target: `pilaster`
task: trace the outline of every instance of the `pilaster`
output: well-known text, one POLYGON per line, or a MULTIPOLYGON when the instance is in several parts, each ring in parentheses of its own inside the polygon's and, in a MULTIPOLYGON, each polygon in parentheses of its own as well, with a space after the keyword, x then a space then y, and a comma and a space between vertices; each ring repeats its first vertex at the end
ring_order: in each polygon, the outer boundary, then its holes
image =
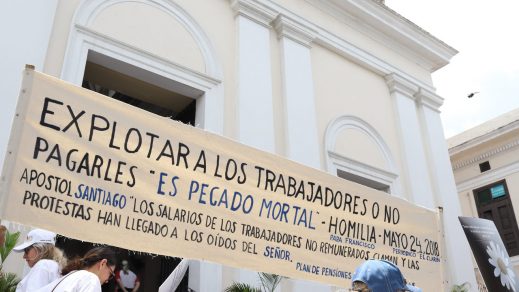
POLYGON ((395 74, 390 74, 386 79, 393 101, 398 124, 397 128, 400 134, 400 139, 402 147, 402 154, 404 158, 403 164, 407 180, 408 190, 407 198, 416 204, 431 208, 435 207, 432 190, 432 186, 429 174, 428 166, 420 120, 418 114, 415 94, 420 88, 411 82, 395 74))
POLYGON ((237 139, 243 143, 271 153, 275 153, 275 138, 274 125, 271 58, 270 25, 274 16, 273 12, 256 1, 242 0, 235 0, 231 4, 236 13, 236 21, 238 33, 238 69, 237 120, 237 139))
POLYGON ((435 93, 429 90, 423 88, 419 88, 418 92, 414 95, 418 102, 429 109, 434 111, 438 113, 440 113, 440 107, 443 105, 444 99, 435 93))
POLYGON ((395 106, 395 113, 398 118, 398 127, 400 132, 404 162, 404 167, 408 182, 409 192, 408 198, 417 204, 430 208, 443 207, 442 217, 445 249, 444 259, 445 263, 447 287, 468 281, 476 288, 473 266, 465 264, 472 262, 470 251, 458 220, 461 210, 450 162, 447 145, 443 132, 439 108, 443 104, 443 99, 433 92, 416 85, 402 77, 394 74, 385 77, 395 106))
MULTIPOLYGON (((469 246, 458 219, 461 214, 461 207, 454 177, 451 166, 447 143, 444 136, 440 113, 436 104, 431 106, 430 101, 438 101, 439 96, 432 94, 433 100, 430 94, 426 97, 429 102, 425 102, 420 105, 423 119, 423 126, 427 143, 427 148, 429 160, 429 167, 433 181, 434 199, 437 205, 443 207, 443 230, 446 238, 445 243, 445 253, 444 258, 447 271, 446 275, 447 287, 457 284, 467 282, 471 283, 471 287, 476 287, 476 279, 472 265, 465 265, 460 266, 460 263, 472 263, 472 257, 469 246)), ((422 101, 425 96, 421 90, 417 95, 422 101)))
POLYGON ((273 24, 277 32, 280 43, 282 66, 282 80, 285 126, 285 133, 286 157, 315 168, 320 169, 319 141, 317 131, 317 120, 315 110, 315 100, 312 71, 311 48, 311 43, 314 38, 314 34, 312 30, 297 22, 283 15, 279 15, 275 20, 273 24))

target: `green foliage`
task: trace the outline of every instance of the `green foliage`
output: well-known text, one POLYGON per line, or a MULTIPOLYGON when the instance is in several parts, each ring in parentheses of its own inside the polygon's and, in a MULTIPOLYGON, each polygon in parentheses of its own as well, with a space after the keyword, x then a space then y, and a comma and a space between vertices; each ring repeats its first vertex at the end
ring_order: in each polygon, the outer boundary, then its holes
POLYGON ((10 233, 7 229, 6 231, 5 238, 5 242, 3 246, 0 247, 0 255, 1 259, 0 270, 1 268, 1 264, 3 264, 7 257, 15 246, 18 239, 20 235, 20 232, 12 233, 10 233))
POLYGON ((233 284, 225 289, 225 292, 274 292, 276 288, 284 277, 278 275, 265 273, 258 273, 260 280, 262 289, 254 287, 250 285, 243 283, 239 283, 233 282, 233 284))
POLYGON ((470 288, 470 283, 466 282, 465 283, 458 285, 453 285, 450 291, 453 292, 469 292, 470 288))
POLYGON ((261 290, 244 283, 239 283, 233 282, 233 284, 225 289, 225 292, 261 292, 261 290))
POLYGON ((14 292, 16 291, 16 287, 19 281, 16 274, 12 273, 3 273, 3 271, 0 275, 0 291, 10 292, 14 292))
POLYGON ((262 287, 265 292, 274 292, 275 289, 284 277, 278 275, 266 273, 258 273, 259 275, 262 287))
POLYGON ((0 257, 1 261, 0 266, 0 291, 11 292, 15 292, 17 284, 20 281, 15 273, 4 273, 2 267, 3 269, 3 264, 6 259, 11 252, 15 245, 20 235, 20 232, 12 233, 6 230, 5 236, 5 240, 4 245, 0 246, 0 257))

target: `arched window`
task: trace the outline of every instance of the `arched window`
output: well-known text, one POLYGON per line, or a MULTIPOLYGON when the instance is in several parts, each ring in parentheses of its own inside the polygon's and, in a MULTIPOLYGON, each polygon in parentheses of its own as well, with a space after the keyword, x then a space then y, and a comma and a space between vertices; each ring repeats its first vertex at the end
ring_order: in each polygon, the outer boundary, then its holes
MULTIPOLYGON (((160 0, 147 1, 139 0, 88 0, 81 3, 76 12, 73 20, 62 70, 61 79, 80 85, 85 82, 85 69, 93 70, 99 65, 119 75, 135 79, 180 95, 185 99, 192 99, 196 102, 195 124, 212 132, 223 133, 224 99, 221 69, 215 51, 206 35, 193 18, 179 6, 170 1, 160 0), (190 45, 185 48, 196 48, 200 60, 192 62, 198 66, 185 65, 179 58, 173 60, 162 54, 159 50, 163 44, 154 44, 134 43, 132 39, 138 40, 142 37, 123 36, 115 31, 110 31, 110 23, 130 22, 134 25, 139 25, 139 13, 148 13, 141 16, 149 26, 156 26, 158 32, 168 30, 161 25, 168 23, 175 27, 173 35, 179 34, 184 41, 190 45), (117 19, 125 9, 133 9, 132 19, 124 18, 117 19), (150 14, 160 16, 161 22, 154 23, 155 19, 149 17, 150 14)), ((128 89, 121 90, 119 87, 116 91, 120 92, 128 89)))
POLYGON ((342 178, 379 190, 394 194, 401 194, 401 188, 393 157, 387 145, 383 139, 373 127, 363 120, 357 117, 344 115, 337 118, 330 123, 326 130, 325 137, 325 152, 326 166, 328 171, 342 178))

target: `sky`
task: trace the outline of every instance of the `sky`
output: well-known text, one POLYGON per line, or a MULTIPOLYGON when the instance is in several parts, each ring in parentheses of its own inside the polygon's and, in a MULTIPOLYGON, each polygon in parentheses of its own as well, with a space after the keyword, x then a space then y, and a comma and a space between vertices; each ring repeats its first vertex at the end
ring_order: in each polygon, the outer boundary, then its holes
POLYGON ((451 63, 432 74, 437 93, 444 99, 444 105, 440 108, 446 138, 450 137, 519 107, 519 16, 519 0, 496 0, 492 1, 474 0, 385 0, 386 5, 460 52, 451 59, 451 63), (480 92, 471 98, 466 97, 470 92, 480 92))

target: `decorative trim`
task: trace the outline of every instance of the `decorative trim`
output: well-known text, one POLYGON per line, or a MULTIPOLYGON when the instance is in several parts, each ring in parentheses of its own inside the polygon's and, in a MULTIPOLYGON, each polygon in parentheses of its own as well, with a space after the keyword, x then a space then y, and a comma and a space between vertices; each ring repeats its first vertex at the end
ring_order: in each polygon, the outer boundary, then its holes
POLYGON ((491 140, 515 130, 519 128, 519 120, 515 121, 497 128, 489 132, 468 140, 464 142, 453 147, 449 148, 449 155, 452 156, 471 148, 483 143, 487 142, 491 140))
MULTIPOLYGON (((434 93, 435 89, 432 85, 424 82, 405 72, 323 28, 296 14, 271 0, 230 0, 233 8, 237 14, 245 16, 260 24, 269 28, 272 24, 280 36, 285 36, 299 43, 308 47, 313 43, 320 45, 385 78, 392 93, 398 91, 417 101, 415 94, 418 94, 420 103, 438 112, 440 107, 443 103, 443 99, 434 93)), ((430 58, 431 52, 435 51, 437 55, 442 55, 445 63, 434 68, 443 67, 457 51, 428 34, 417 26, 409 22, 391 10, 384 6, 364 0, 346 0, 339 3, 334 0, 334 7, 338 5, 342 7, 337 13, 341 13, 345 17, 354 18, 349 22, 358 23, 360 18, 370 23, 376 23, 377 27, 381 27, 390 30, 392 34, 403 37, 416 46, 421 47, 420 52, 430 58), (354 16, 347 14, 349 10, 360 14, 354 16), (430 40, 424 43, 425 38, 430 40)), ((329 1, 315 0, 307 0, 319 7, 331 7, 329 1)), ((377 33, 383 35, 388 31, 382 31, 377 33)))
POLYGON ((419 88, 418 92, 415 94, 415 98, 419 101, 425 106, 439 113, 439 109, 442 105, 444 101, 444 99, 435 93, 426 89, 422 88, 419 88))
POLYGON ((397 93, 401 94, 430 109, 438 113, 440 113, 439 109, 443 103, 443 98, 438 95, 432 91, 423 87, 419 86, 406 78, 395 73, 385 75, 385 80, 391 94, 397 93))
POLYGON ((240 15, 248 18, 270 29, 271 22, 277 17, 278 12, 273 9, 267 5, 265 5, 259 1, 253 0, 230 0, 231 6, 237 15, 240 15))
POLYGON ((519 139, 518 139, 506 144, 505 144, 486 152, 479 155, 470 159, 454 163, 452 166, 452 169, 455 170, 478 162, 483 160, 487 160, 488 158, 497 154, 519 146, 519 139))
POLYGON ((206 73, 222 80, 223 74, 214 49, 209 39, 205 34, 203 29, 197 23, 181 6, 172 1, 164 0, 85 0, 75 12, 73 25, 80 25, 88 28, 100 12, 109 7, 118 4, 126 2, 135 2, 147 5, 153 7, 162 11, 179 21, 190 34, 197 44, 203 56, 206 68, 206 73))
POLYGON ((207 90, 223 82, 222 81, 200 72, 195 71, 185 66, 166 59, 134 46, 127 44, 109 36, 103 34, 81 25, 76 25, 77 31, 91 38, 85 41, 90 44, 94 45, 96 41, 101 41, 107 44, 109 44, 122 51, 127 51, 145 58, 153 60, 153 62, 159 63, 168 67, 173 68, 178 72, 177 77, 183 79, 183 82, 202 90, 207 90))
POLYGON ((389 45, 396 52, 404 52, 413 58, 413 60, 424 68, 432 72, 446 65, 449 61, 458 51, 443 42, 388 7, 372 1, 360 0, 306 0, 313 5, 332 15, 350 26, 387 46, 389 45))
POLYGON ((189 96, 197 99, 196 123, 205 129, 216 133, 223 134, 224 109, 224 93, 220 63, 216 57, 216 52, 204 31, 189 14, 176 4, 171 1, 165 0, 86 0, 81 3, 77 10, 71 23, 71 28, 61 74, 61 79, 77 84, 81 83, 89 50, 93 51, 143 69, 163 77, 185 85, 186 91, 188 86, 200 90, 197 96, 189 96), (88 28, 97 15, 109 6, 125 2, 140 3, 159 9, 179 21, 192 36, 202 53, 204 60, 206 72, 202 73, 180 65, 140 49, 104 35, 88 28))
POLYGON ((396 189, 395 182, 399 176, 397 174, 365 164, 361 162, 348 158, 337 153, 332 151, 328 151, 328 155, 331 163, 333 166, 334 175, 337 175, 337 171, 341 170, 354 175, 365 178, 369 180, 374 181, 383 185, 387 186, 389 190, 388 193, 395 195, 400 193, 394 189, 396 189))
POLYGON ((278 34, 278 38, 286 37, 294 41, 307 47, 311 47, 311 43, 315 40, 316 33, 310 28, 284 15, 280 14, 276 17, 273 23, 274 28, 278 34))
MULTIPOLYGON (((434 94, 435 88, 430 84, 420 80, 400 69, 356 46, 342 38, 298 15, 271 0, 230 0, 233 8, 237 14, 245 16, 260 24, 269 28, 272 24, 280 36, 285 36, 299 43, 308 47, 313 43, 320 45, 340 55, 364 68, 384 77, 392 92, 398 91, 411 98, 416 100, 415 94, 421 91, 420 102, 438 112, 438 108, 443 102, 439 95, 434 94)), ((424 33, 420 28, 413 24, 407 24, 404 19, 380 5, 369 7, 369 12, 385 14, 386 22, 377 24, 381 27, 385 27, 389 18, 404 27, 410 25, 415 30, 420 30, 419 35, 424 33)), ((363 7, 361 18, 367 21, 375 16, 365 14, 368 8, 362 5, 371 5, 363 2, 372 2, 363 0, 348 0, 344 2, 351 10, 359 12, 359 7, 363 7)), ((445 53, 445 62, 458 52, 429 35, 431 43, 438 42, 440 47, 445 46, 445 50, 450 52, 445 53)), ((326 5, 326 1, 316 0, 312 2, 318 1, 317 6, 326 5)), ((401 35, 405 32, 396 30, 392 32, 401 35)), ((339 13, 348 14, 344 7, 339 13)), ((391 23, 391 29, 396 29, 395 25, 391 23)), ((360 22, 355 17, 354 22, 360 22)), ((410 32, 406 32, 405 36, 410 32)))
POLYGON ((519 172, 519 162, 516 162, 500 168, 491 170, 483 173, 477 176, 461 182, 457 183, 457 190, 459 194, 466 191, 471 191, 480 187, 482 187, 491 183, 502 179, 508 176, 519 172))
MULTIPOLYGON (((292 20, 295 25, 302 26, 301 31, 309 30, 315 33, 314 43, 322 46, 342 56, 360 66, 381 76, 385 76, 393 73, 398 75, 419 87, 426 89, 430 91, 436 91, 433 86, 418 79, 413 76, 366 51, 354 45, 346 40, 319 26, 303 17, 298 15, 275 2, 271 0, 230 0, 233 7, 239 14, 243 14, 249 17, 253 17, 253 20, 263 25, 270 24, 280 14, 292 20)), ((396 21, 401 22, 401 20, 396 21)))
POLYGON ((380 134, 364 120, 354 116, 340 116, 332 121, 328 126, 325 133, 325 159, 328 172, 332 173, 336 176, 336 170, 341 168, 358 175, 389 185, 392 194, 401 194, 401 188, 396 169, 396 165, 390 150, 380 134), (355 129, 360 131, 371 139, 382 154, 385 160, 387 166, 387 170, 380 169, 343 156, 337 153, 333 150, 339 132, 345 129, 355 129))
POLYGON ((334 160, 334 164, 340 166, 347 168, 350 170, 354 170, 353 174, 357 174, 363 177, 369 178, 373 180, 381 182, 390 186, 396 180, 398 176, 396 173, 372 166, 350 158, 344 156, 339 153, 329 150, 328 149, 328 154, 331 159, 334 160))
POLYGON ((413 100, 416 100, 416 94, 420 88, 408 80, 397 74, 392 73, 385 76, 386 84, 387 84, 391 94, 395 93, 399 93, 413 100))

